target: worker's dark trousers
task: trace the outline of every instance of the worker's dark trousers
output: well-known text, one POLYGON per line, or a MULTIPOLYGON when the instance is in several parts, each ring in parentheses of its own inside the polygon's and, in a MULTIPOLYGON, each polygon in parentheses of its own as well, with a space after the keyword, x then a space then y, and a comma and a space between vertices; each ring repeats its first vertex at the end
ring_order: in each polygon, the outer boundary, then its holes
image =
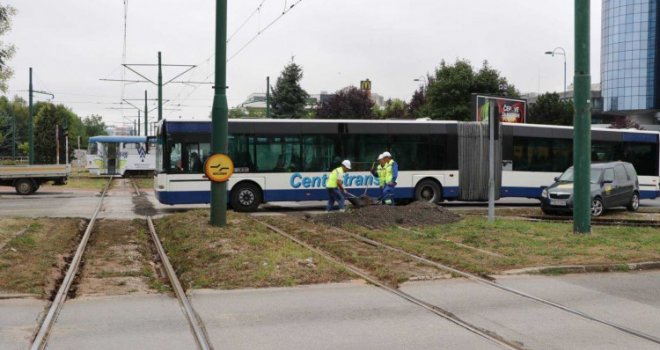
POLYGON ((339 189, 337 188, 326 188, 328 192, 329 198, 326 207, 326 211, 329 211, 333 209, 335 201, 337 202, 340 210, 345 208, 345 199, 343 195, 339 189))

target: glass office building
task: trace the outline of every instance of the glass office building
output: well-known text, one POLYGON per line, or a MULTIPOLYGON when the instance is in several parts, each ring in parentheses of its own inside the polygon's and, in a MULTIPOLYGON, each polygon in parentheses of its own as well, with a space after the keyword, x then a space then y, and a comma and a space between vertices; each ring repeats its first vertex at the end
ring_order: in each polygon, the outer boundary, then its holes
POLYGON ((603 106, 603 112, 642 110, 655 109, 660 108, 656 94, 660 89, 656 75, 659 67, 656 61, 656 38, 657 0, 603 0, 602 7, 601 75, 603 106))

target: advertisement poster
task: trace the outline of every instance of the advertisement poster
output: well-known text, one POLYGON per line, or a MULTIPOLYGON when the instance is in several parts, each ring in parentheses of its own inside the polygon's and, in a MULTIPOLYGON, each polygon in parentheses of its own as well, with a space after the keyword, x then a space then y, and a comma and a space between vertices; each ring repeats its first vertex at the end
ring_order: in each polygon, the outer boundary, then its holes
POLYGON ((472 94, 472 104, 475 115, 475 120, 480 122, 488 120, 490 103, 494 103, 496 108, 495 111, 495 116, 499 118, 500 122, 513 123, 525 123, 526 119, 526 113, 527 101, 523 99, 515 99, 484 95, 472 94))

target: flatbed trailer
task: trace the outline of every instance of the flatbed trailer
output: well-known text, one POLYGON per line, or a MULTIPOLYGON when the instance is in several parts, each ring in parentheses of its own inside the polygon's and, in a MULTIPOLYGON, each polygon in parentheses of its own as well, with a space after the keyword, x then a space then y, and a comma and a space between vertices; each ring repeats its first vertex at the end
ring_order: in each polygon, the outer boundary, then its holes
POLYGON ((28 195, 37 191, 41 184, 52 181, 54 185, 65 185, 71 172, 71 165, 20 165, 18 166, 0 166, 0 186, 9 186, 14 187, 17 193, 23 195, 28 195))

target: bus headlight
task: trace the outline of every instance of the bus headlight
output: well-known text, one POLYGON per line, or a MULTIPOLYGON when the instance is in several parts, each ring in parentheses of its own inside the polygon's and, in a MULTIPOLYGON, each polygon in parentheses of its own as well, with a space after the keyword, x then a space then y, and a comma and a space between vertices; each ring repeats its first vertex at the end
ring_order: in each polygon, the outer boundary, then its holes
POLYGON ((542 198, 547 198, 548 196, 548 191, 547 189, 543 189, 542 194, 541 193, 542 198))

